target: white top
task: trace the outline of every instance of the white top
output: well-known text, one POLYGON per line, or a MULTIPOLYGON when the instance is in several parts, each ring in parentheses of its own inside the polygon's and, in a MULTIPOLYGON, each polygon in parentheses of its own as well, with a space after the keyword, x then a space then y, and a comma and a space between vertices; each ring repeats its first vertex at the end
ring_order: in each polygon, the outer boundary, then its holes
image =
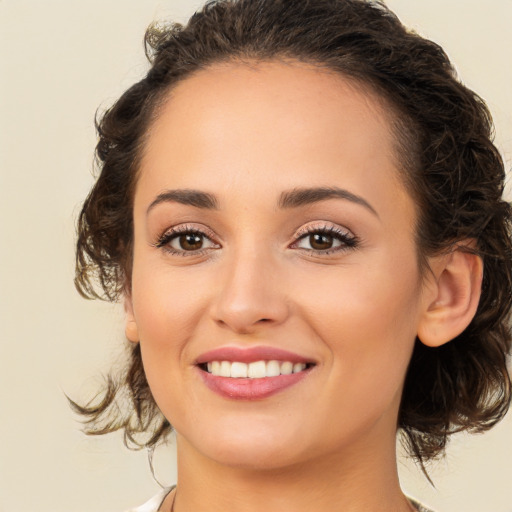
MULTIPOLYGON (((157 512, 164 500, 171 490, 173 490, 175 486, 169 488, 163 489, 155 496, 145 503, 139 507, 128 510, 125 512, 157 512)), ((413 506, 417 508, 418 512, 434 512, 426 508, 414 500, 409 499, 413 506)))
POLYGON ((168 488, 162 489, 157 495, 152 497, 149 501, 146 502, 142 505, 138 507, 127 510, 126 512, 158 512, 158 510, 162 504, 164 500, 169 493, 175 486, 168 488))

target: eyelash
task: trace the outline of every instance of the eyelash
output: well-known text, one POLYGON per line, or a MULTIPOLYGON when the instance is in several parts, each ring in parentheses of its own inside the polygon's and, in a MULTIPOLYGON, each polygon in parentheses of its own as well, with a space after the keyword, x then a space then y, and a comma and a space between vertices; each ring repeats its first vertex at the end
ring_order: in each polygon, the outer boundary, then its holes
POLYGON ((217 243, 213 241, 214 236, 213 232, 207 231, 188 225, 183 225, 171 228, 161 235, 154 245, 156 247, 164 250, 172 255, 181 256, 198 256, 203 254, 208 251, 211 247, 188 251, 174 249, 170 244, 173 240, 183 235, 195 235, 208 240, 217 247, 220 247, 217 243))
MULTIPOLYGON (((289 247, 317 255, 325 255, 345 251, 352 248, 356 248, 360 242, 359 238, 348 231, 332 225, 324 225, 320 226, 307 226, 296 233, 294 242, 289 247), (317 250, 297 247, 300 242, 313 235, 322 235, 331 237, 342 244, 338 247, 317 250)), ((207 252, 213 248, 220 248, 219 244, 213 241, 214 237, 213 232, 208 231, 187 225, 182 225, 170 229, 161 235, 154 246, 176 256, 199 256, 207 252), (179 250, 172 248, 170 243, 181 235, 195 235, 203 239, 209 240, 215 247, 209 247, 188 251, 183 249, 179 250)))
POLYGON ((315 255, 327 255, 345 251, 353 248, 357 248, 360 242, 359 238, 346 229, 342 229, 336 226, 329 225, 313 226, 307 226, 299 231, 296 235, 297 240, 290 247, 296 247, 297 249, 306 251, 315 255), (337 241, 342 242, 340 246, 332 248, 320 250, 301 248, 297 247, 300 242, 313 235, 322 235, 331 237, 337 241))

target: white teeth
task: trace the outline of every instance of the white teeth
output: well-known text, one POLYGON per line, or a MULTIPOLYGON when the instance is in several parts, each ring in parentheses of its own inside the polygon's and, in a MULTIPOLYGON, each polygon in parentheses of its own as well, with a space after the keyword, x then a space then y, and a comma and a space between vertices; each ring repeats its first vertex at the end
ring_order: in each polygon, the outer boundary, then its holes
POLYGON ((247 378, 248 374, 248 365, 244 363, 240 362, 233 362, 231 365, 231 369, 230 376, 233 378, 247 378))
POLYGON ((219 375, 223 377, 230 377, 231 375, 231 363, 227 361, 222 361, 220 364, 220 370, 219 375))
POLYGON ((266 377, 266 365, 265 361, 259 361, 255 362, 249 363, 248 368, 248 377, 251 378, 262 378, 266 377))
POLYGON ((293 371, 293 363, 287 361, 282 363, 281 366, 280 370, 281 374, 286 375, 291 374, 293 371))
POLYGON ((268 377, 275 377, 281 375, 288 375, 306 370, 306 364, 302 363, 293 363, 289 361, 282 362, 275 360, 266 361, 262 360, 247 364, 242 362, 218 361, 212 361, 207 363, 207 371, 215 376, 238 378, 249 378, 256 379, 268 377))
POLYGON ((279 376, 280 374, 280 365, 278 361, 272 360, 267 362, 266 369, 266 373, 267 377, 272 377, 279 376))
POLYGON ((297 363, 293 365, 293 373, 298 373, 304 370, 306 366, 305 364, 301 363, 297 363))

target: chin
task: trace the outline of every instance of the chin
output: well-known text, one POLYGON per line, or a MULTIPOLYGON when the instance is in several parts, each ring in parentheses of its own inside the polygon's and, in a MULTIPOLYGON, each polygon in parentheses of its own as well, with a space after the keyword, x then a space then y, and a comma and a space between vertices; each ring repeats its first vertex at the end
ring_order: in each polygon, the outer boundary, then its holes
POLYGON ((205 456, 221 465, 250 470, 273 470, 292 465, 300 461, 304 453, 304 442, 290 432, 285 433, 282 429, 276 429, 271 426, 261 425, 257 428, 252 424, 252 428, 220 429, 211 428, 206 432, 199 433, 195 440, 189 438, 189 442, 193 443, 196 449, 205 456))
POLYGON ((217 463, 235 468, 253 471, 267 471, 276 470, 293 465, 299 462, 299 455, 285 451, 280 447, 268 443, 265 447, 258 446, 234 445, 224 446, 220 449, 214 451, 211 456, 217 463))

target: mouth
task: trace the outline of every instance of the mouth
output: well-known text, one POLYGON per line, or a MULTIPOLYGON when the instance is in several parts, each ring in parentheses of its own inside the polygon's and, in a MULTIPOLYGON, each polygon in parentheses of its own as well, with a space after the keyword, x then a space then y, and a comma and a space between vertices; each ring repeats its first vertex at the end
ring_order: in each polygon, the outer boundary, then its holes
POLYGON ((204 354, 196 361, 196 366, 203 381, 209 389, 225 398, 243 400, 257 400, 269 397, 286 389, 304 380, 311 372, 317 363, 297 354, 272 347, 253 347, 249 348, 223 347, 204 354))
POLYGON ((248 363, 240 361, 215 360, 204 363, 198 365, 201 370, 210 374, 213 376, 238 379, 261 379, 275 377, 282 375, 290 375, 302 372, 311 368, 315 363, 308 363, 287 361, 271 360, 261 360, 248 363))

